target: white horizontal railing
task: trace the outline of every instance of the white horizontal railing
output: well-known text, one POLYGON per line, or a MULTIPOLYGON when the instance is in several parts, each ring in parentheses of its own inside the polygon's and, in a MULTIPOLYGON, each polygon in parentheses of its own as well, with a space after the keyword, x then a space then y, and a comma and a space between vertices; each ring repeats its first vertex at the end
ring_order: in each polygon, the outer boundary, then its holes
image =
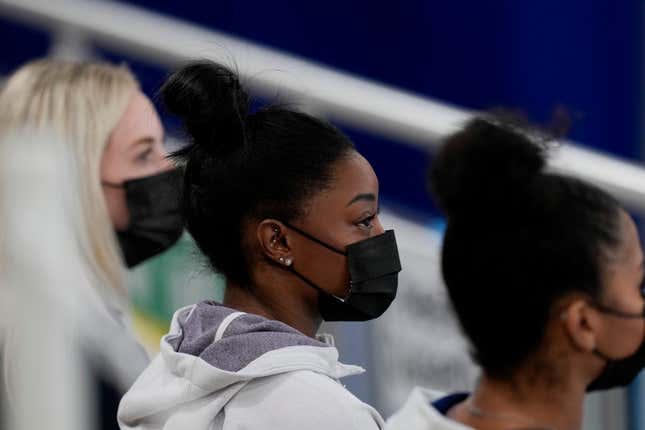
MULTIPOLYGON (((356 76, 270 48, 172 18, 118 2, 86 0, 0 0, 0 15, 55 31, 74 31, 82 33, 88 40, 116 51, 167 67, 174 67, 183 62, 197 58, 209 58, 235 65, 241 75, 251 87, 261 95, 293 101, 318 114, 354 127, 404 143, 430 148, 437 146, 443 136, 454 131, 471 116, 471 112, 356 76)), ((571 144, 557 150, 552 160, 552 167, 557 171, 578 176, 607 188, 631 208, 645 212, 645 170, 637 165, 571 144)))

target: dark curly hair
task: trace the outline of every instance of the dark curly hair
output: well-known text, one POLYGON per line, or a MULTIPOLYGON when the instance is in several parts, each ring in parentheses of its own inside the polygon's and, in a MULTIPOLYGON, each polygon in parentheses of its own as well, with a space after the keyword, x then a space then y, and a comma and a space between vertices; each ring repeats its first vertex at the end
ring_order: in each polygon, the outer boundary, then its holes
POLYGON ((453 305, 461 325, 472 344, 475 359, 491 377, 506 377, 523 363, 540 346, 552 306, 557 299, 570 292, 581 292, 597 299, 602 289, 603 269, 607 252, 620 244, 620 207, 617 201, 601 189, 577 179, 546 171, 547 144, 533 132, 503 121, 477 117, 447 140, 434 160, 430 172, 430 188, 439 206, 448 218, 442 252, 442 273, 453 305))

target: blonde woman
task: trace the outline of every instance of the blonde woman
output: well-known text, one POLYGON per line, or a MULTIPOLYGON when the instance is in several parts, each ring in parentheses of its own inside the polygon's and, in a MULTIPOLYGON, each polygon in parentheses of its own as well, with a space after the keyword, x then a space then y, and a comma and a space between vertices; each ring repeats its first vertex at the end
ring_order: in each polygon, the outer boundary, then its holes
POLYGON ((135 78, 126 67, 97 63, 80 63, 51 60, 39 60, 23 66, 10 77, 0 93, 0 117, 7 128, 27 126, 52 129, 73 147, 83 182, 81 199, 85 213, 92 221, 92 227, 87 232, 91 248, 88 255, 99 279, 118 289, 121 285, 122 256, 128 266, 133 266, 172 245, 178 238, 182 230, 175 199, 159 199, 160 195, 151 191, 165 191, 164 185, 178 183, 178 173, 172 169, 163 145, 164 132, 156 111, 149 99, 142 93, 135 78))
MULTIPOLYGON (((120 350, 131 352, 117 360, 104 360, 99 362, 118 363, 116 389, 121 392, 128 387, 148 362, 123 321, 124 290, 123 279, 124 266, 131 267, 166 249, 176 242, 183 230, 176 193, 181 175, 168 162, 163 144, 164 132, 157 113, 149 99, 142 93, 134 76, 126 67, 107 64, 38 60, 25 65, 10 76, 0 91, 0 134, 27 127, 38 132, 54 133, 56 138, 70 146, 79 184, 59 184, 61 194, 77 189, 80 210, 77 237, 81 238, 81 252, 89 277, 88 305, 105 314, 106 327, 117 323, 122 333, 105 341, 122 344, 120 350)), ((11 363, 10 344, 5 344, 5 354, 11 363)))

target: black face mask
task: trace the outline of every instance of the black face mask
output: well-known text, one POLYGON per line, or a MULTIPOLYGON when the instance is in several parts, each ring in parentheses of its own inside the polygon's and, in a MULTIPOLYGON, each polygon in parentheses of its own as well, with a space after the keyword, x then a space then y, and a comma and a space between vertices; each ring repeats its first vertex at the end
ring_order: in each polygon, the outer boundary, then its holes
POLYGON ((389 230, 382 234, 347 246, 346 252, 341 251, 326 243, 293 226, 286 225, 291 229, 297 232, 308 239, 334 252, 346 256, 350 281, 349 290, 346 298, 340 298, 326 291, 297 271, 293 266, 289 266, 290 271, 307 284, 319 291, 319 310, 323 319, 327 321, 364 321, 376 318, 383 314, 388 308, 396 296, 398 281, 398 274, 401 268, 395 236, 393 231, 389 230))
MULTIPOLYGON (((616 360, 609 358, 608 356, 596 349, 593 353, 607 362, 607 364, 601 374, 588 386, 587 391, 593 391, 604 390, 629 385, 645 366, 645 336, 638 350, 633 354, 627 358, 616 360)), ((623 318, 636 319, 641 319, 645 318, 645 310, 640 314, 636 314, 628 313, 612 309, 599 304, 594 304, 594 307, 600 311, 607 314, 623 318)))
POLYGON ((182 178, 182 173, 178 168, 163 173, 125 181, 122 185, 103 181, 104 185, 124 189, 130 217, 130 224, 126 230, 116 232, 127 267, 132 267, 160 253, 175 244, 183 232, 183 221, 180 209, 180 190, 182 178))

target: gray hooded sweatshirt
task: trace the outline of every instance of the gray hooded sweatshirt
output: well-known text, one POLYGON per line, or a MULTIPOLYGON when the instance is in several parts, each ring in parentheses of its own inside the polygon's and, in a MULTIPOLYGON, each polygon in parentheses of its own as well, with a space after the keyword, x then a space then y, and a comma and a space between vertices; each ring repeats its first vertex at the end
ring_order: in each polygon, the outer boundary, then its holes
POLYGON ((283 323, 251 314, 239 312, 216 303, 207 301, 180 309, 174 315, 169 333, 162 338, 160 353, 140 376, 121 401, 118 417, 121 428, 143 430, 153 429, 176 430, 285 429, 327 430, 336 429, 381 429, 384 422, 376 411, 355 397, 338 382, 339 378, 364 372, 361 367, 341 364, 338 360, 338 351, 327 343, 310 338, 283 323))

